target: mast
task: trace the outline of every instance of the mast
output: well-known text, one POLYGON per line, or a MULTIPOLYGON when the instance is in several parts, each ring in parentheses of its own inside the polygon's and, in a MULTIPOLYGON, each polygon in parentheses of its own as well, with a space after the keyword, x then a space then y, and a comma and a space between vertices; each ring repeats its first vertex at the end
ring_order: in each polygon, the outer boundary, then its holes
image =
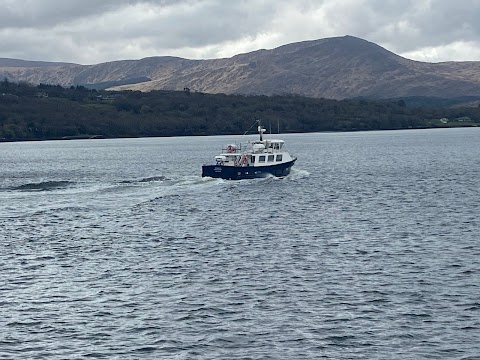
POLYGON ((263 132, 265 132, 265 129, 262 128, 260 120, 257 120, 259 125, 258 126, 258 130, 260 137, 260 141, 263 141, 263 132))

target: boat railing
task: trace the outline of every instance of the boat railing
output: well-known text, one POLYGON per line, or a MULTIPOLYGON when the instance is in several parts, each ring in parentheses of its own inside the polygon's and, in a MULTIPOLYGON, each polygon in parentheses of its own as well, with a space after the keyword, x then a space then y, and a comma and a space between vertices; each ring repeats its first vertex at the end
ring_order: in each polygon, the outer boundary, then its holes
POLYGON ((238 153, 243 151, 244 149, 243 147, 242 149, 242 144, 240 143, 236 144, 229 144, 225 146, 222 146, 221 151, 224 153, 238 153))

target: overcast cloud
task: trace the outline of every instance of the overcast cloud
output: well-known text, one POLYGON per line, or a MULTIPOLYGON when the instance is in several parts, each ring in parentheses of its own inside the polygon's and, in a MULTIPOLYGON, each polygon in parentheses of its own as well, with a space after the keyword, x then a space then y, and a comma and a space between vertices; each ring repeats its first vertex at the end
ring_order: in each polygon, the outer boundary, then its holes
POLYGON ((85 64, 94 64, 108 61, 168 55, 196 59, 227 57, 262 48, 270 49, 288 43, 337 36, 351 35, 371 41, 409 59, 434 62, 445 61, 480 60, 480 0, 227 0, 50 0, 0 0, 0 57, 30 60, 63 61, 85 64))

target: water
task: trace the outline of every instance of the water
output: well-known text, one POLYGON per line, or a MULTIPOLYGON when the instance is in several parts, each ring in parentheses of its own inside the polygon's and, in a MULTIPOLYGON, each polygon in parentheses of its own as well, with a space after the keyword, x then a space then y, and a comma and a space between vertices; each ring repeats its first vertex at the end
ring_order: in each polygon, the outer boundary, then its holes
POLYGON ((480 359, 480 249, 479 245, 480 129, 464 129, 282 135, 290 151, 299 158, 291 175, 284 179, 270 178, 235 182, 200 178, 200 166, 236 137, 163 138, 7 143, 0 144, 0 359, 64 359, 69 358, 164 359, 480 359))

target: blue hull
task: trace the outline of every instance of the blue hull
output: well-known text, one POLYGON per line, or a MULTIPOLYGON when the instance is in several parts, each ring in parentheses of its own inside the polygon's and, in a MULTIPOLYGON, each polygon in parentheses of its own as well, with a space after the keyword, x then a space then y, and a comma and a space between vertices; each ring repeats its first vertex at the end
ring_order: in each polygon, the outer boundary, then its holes
POLYGON ((275 165, 254 167, 250 166, 243 167, 237 166, 213 165, 202 165, 202 177, 220 178, 230 180, 237 180, 259 178, 266 177, 270 175, 278 177, 283 177, 289 175, 291 167, 292 167, 297 159, 293 159, 292 161, 285 163, 275 165))

